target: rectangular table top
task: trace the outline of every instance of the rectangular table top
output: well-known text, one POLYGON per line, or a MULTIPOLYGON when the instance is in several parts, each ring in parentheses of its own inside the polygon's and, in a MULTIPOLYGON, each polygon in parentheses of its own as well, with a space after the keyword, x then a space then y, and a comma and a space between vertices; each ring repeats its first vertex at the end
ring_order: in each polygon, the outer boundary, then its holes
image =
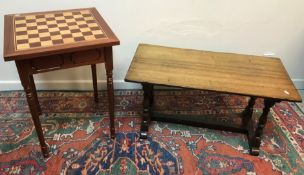
POLYGON ((144 44, 140 44, 138 47, 125 79, 126 81, 142 83, 150 83, 160 85, 164 85, 213 91, 260 97, 299 102, 301 101, 301 97, 289 77, 280 59, 267 57, 248 55, 214 52, 175 48, 144 44))
POLYGON ((21 59, 46 55, 56 52, 57 53, 63 53, 84 49, 98 47, 110 46, 119 44, 119 40, 117 38, 95 8, 87 8, 85 9, 78 9, 59 11, 39 12, 35 13, 17 14, 5 15, 4 54, 5 61, 21 59))

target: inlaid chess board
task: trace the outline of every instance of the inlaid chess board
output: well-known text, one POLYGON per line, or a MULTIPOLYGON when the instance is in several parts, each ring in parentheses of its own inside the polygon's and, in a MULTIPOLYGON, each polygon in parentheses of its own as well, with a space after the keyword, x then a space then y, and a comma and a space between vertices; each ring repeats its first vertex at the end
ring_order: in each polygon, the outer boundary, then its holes
POLYGON ((15 24, 15 32, 16 50, 21 50, 34 48, 51 46, 59 44, 65 44, 82 41, 87 41, 99 39, 106 38, 106 36, 102 29, 97 23, 94 17, 89 10, 82 10, 78 11, 72 11, 55 13, 41 14, 31 15, 15 16, 14 20, 15 24))
MULTIPOLYGON (((60 11, 35 13, 19 14, 5 15, 5 48, 4 50, 6 57, 12 56, 25 57, 29 54, 36 53, 42 53, 52 51, 60 51, 66 49, 75 48, 86 46, 108 44, 108 43, 119 44, 118 40, 111 30, 99 14, 95 8, 89 8, 85 9, 79 9, 60 11)), ((11 60, 13 59, 6 58, 6 60, 11 60)))

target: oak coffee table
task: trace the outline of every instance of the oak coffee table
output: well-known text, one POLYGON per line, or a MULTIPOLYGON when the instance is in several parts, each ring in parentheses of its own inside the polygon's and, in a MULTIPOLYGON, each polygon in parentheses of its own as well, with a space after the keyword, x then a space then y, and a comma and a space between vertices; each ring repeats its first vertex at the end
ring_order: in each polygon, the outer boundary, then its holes
POLYGON ((5 15, 4 46, 4 61, 15 61, 18 71, 20 79, 25 91, 28 104, 39 140, 42 152, 45 158, 49 156, 47 145, 45 141, 39 117, 41 110, 38 100, 34 81, 33 74, 87 65, 91 65, 94 93, 94 98, 97 103, 98 100, 96 66, 97 63, 105 63, 107 79, 107 87, 109 107, 110 125, 111 138, 115 137, 114 118, 114 100, 112 75, 113 65, 112 46, 119 45, 120 41, 118 39, 95 8, 87 8, 83 9, 79 9, 20 14, 5 15))
POLYGON ((144 95, 143 119, 141 125, 140 138, 146 139, 150 120, 152 120, 207 127, 215 129, 233 131, 247 134, 251 155, 258 155, 262 137, 263 131, 267 121, 267 117, 271 107, 276 103, 281 101, 302 102, 301 98, 289 77, 280 59, 259 56, 224 53, 194 50, 166 47, 154 45, 143 44, 139 44, 132 62, 127 73, 125 80, 129 82, 141 83, 143 87, 144 95), (238 115, 241 119, 241 124, 233 126, 222 123, 214 122, 186 120, 188 116, 176 118, 172 115, 158 114, 153 111, 153 85, 161 85, 184 88, 213 91, 231 94, 236 94, 250 97, 248 104, 242 113, 238 115), (255 101, 258 97, 264 99, 264 106, 263 111, 259 118, 257 125, 254 124, 253 113, 253 109, 255 101))

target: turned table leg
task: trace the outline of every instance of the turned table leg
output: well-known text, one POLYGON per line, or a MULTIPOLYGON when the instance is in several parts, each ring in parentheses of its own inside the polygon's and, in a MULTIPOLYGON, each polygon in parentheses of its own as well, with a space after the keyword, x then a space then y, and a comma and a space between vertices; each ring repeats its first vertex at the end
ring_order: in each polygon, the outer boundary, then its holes
POLYGON ((151 118, 151 114, 152 110, 151 107, 153 103, 153 85, 152 85, 148 83, 142 83, 144 94, 143 111, 143 116, 141 124, 140 134, 140 138, 142 139, 146 139, 148 134, 149 122, 150 124, 151 118))
POLYGON ((97 77, 96 68, 96 64, 92 64, 91 66, 92 76, 93 85, 94 93, 94 98, 95 102, 98 102, 98 96, 97 81, 97 77))
POLYGON ((115 138, 115 132, 114 107, 114 93, 112 72, 113 68, 113 58, 112 47, 106 47, 104 51, 105 51, 105 64, 107 79, 107 85, 108 99, 109 107, 110 125, 110 133, 112 138, 115 138))
POLYGON ((33 75, 31 74, 30 73, 29 78, 30 84, 34 100, 35 101, 38 113, 39 116, 40 114, 41 116, 42 112, 38 99, 36 88, 34 81, 33 75))
POLYGON ((24 87, 24 91, 25 91, 28 104, 32 118, 38 137, 43 155, 44 157, 48 157, 49 155, 47 145, 44 138, 42 129, 41 124, 39 118, 39 109, 37 101, 37 96, 35 91, 35 87, 33 85, 34 83, 29 71, 30 71, 30 67, 27 61, 16 61, 16 64, 21 82, 22 86, 24 87))
MULTIPOLYGON (((251 124, 249 128, 248 135, 250 150, 250 154, 253 155, 258 156, 259 154, 259 150, 263 133, 264 128, 267 122, 267 118, 271 108, 277 101, 276 101, 272 99, 264 99, 264 106, 263 111, 259 119, 256 129, 254 131, 253 124, 251 124)), ((252 123, 254 122, 249 122, 252 123)))
POLYGON ((242 114, 242 122, 243 126, 247 126, 249 121, 251 120, 253 112, 253 108, 255 103, 256 97, 250 97, 249 102, 248 100, 248 104, 242 114))

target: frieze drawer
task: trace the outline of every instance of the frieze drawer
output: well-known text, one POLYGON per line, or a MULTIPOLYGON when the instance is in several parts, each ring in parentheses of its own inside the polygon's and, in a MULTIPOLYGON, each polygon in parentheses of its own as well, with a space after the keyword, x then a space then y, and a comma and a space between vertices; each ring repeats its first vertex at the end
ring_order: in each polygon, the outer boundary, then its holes
POLYGON ((95 49, 91 50, 84 51, 78 52, 76 52, 71 55, 73 57, 71 58, 73 63, 75 64, 79 64, 89 62, 87 63, 94 61, 94 62, 97 61, 103 61, 104 59, 104 57, 103 50, 95 49))
POLYGON ((50 56, 46 56, 33 59, 30 62, 31 66, 33 70, 39 72, 49 70, 57 69, 61 68, 64 63, 64 61, 61 55, 52 55, 50 56))

